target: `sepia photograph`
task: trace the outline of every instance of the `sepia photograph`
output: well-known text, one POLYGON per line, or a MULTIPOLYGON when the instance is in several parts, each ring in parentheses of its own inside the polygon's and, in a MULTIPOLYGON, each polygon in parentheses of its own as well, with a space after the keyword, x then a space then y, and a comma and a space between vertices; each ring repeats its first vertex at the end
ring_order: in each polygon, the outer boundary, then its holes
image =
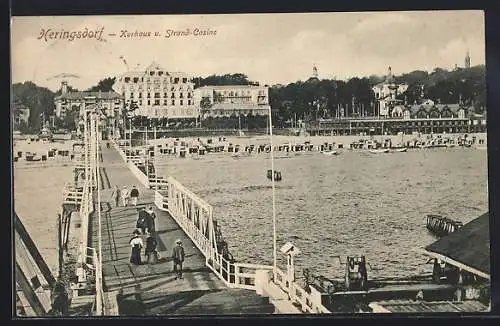
POLYGON ((12 16, 11 21, 11 108, 13 196, 13 312, 17 318, 243 315, 419 314, 491 312, 490 232, 484 12, 467 10, 239 14, 39 16, 12 16))

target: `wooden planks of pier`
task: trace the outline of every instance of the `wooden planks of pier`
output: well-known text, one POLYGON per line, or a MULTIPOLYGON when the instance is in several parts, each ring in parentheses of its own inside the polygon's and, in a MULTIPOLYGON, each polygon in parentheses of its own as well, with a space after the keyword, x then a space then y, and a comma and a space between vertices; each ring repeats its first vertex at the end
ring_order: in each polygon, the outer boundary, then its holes
MULTIPOLYGON (((251 290, 230 289, 205 266, 205 258, 188 237, 168 214, 155 208, 158 249, 162 257, 157 264, 145 264, 137 266, 129 264, 130 252, 129 240, 136 223, 138 208, 153 205, 154 191, 142 187, 123 161, 118 152, 112 148, 108 149, 102 144, 102 160, 100 164, 102 240, 102 251, 104 291, 117 291, 118 315, 182 315, 274 313, 274 308, 267 298, 261 297, 251 290), (110 197, 115 184, 121 189, 126 185, 130 188, 134 185, 138 187, 140 194, 137 208, 132 206, 124 207, 115 207, 114 202, 110 197), (185 250, 184 278, 177 281, 172 270, 171 251, 176 239, 181 239, 185 250)), ((98 227, 96 211, 91 228, 91 246, 98 248, 98 227)))

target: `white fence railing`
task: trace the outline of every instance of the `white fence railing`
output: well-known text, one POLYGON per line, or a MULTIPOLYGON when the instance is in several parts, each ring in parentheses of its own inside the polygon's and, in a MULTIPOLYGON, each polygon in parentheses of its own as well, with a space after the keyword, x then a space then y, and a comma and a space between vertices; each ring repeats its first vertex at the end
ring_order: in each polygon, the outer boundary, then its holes
MULTIPOLYGON (((268 265, 241 263, 230 261, 217 247, 212 206, 185 187, 172 177, 167 177, 163 183, 166 184, 167 191, 155 191, 154 203, 158 209, 168 212, 174 220, 206 258, 206 266, 211 270, 230 288, 239 288, 253 290, 257 290, 257 271, 273 271, 273 266, 268 265)), ((280 287, 283 292, 287 293, 291 301, 299 305, 304 313, 331 313, 328 309, 321 304, 321 298, 314 297, 295 282, 287 279, 287 274, 277 268, 274 283, 280 287)), ((145 176, 133 163, 128 164, 131 170, 142 183, 145 176)), ((121 152, 120 148, 115 143, 115 148, 121 152)))

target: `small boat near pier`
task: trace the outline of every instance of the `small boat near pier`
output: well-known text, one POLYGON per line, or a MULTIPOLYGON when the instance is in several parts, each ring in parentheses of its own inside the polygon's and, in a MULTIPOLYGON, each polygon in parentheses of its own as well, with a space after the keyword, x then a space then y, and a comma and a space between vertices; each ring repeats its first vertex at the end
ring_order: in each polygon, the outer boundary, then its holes
POLYGON ((426 216, 426 225, 427 229, 433 233, 438 236, 443 236, 447 235, 456 231, 463 226, 462 222, 457 221, 438 215, 430 214, 426 216))

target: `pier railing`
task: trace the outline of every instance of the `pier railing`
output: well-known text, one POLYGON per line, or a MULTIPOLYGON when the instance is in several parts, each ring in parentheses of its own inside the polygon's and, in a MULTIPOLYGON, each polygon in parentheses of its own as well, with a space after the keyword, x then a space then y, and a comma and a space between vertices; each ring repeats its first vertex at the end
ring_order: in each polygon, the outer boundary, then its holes
POLYGON ((167 178, 168 185, 167 196, 163 195, 160 191, 155 191, 155 204, 158 209, 169 212, 172 217, 193 242, 195 245, 206 258, 206 266, 212 270, 229 287, 243 288, 255 290, 256 270, 272 270, 272 266, 255 264, 237 263, 230 260, 223 252, 219 252, 218 244, 215 234, 215 229, 213 217, 213 210, 211 206, 177 181, 171 177, 167 178))

